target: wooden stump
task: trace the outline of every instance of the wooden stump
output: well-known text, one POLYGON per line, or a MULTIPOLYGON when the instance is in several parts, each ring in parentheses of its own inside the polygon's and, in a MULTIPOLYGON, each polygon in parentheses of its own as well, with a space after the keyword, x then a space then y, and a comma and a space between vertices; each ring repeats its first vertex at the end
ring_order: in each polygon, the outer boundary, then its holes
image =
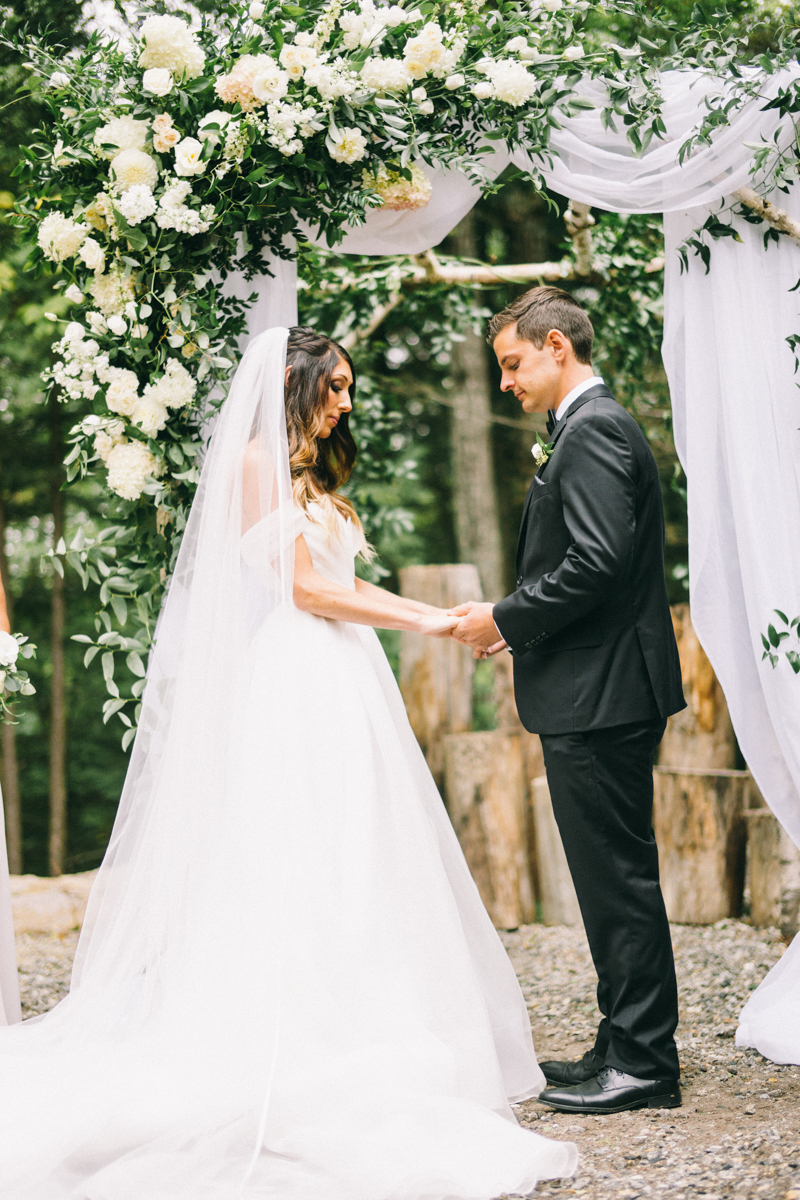
POLYGON ((514 732, 498 731, 447 735, 444 740, 444 770, 446 802, 450 816, 472 874, 491 919, 497 928, 512 929, 535 919, 535 905, 528 858, 528 838, 526 826, 526 788, 521 737, 514 732))
MULTIPOLYGON (((411 725, 425 755, 434 778, 441 790, 443 779, 443 739, 445 735, 469 730, 472 722, 472 690, 475 661, 470 650, 449 639, 438 639, 404 631, 401 637, 400 668, 400 686, 411 725)), ((480 600, 482 596, 477 568, 469 564, 413 566, 400 570, 400 595, 443 608, 450 608, 469 600, 480 600)))
POLYGON ((546 777, 541 776, 531 780, 530 786, 533 804, 533 815, 537 856, 538 894, 541 904, 541 918, 544 925, 560 925, 575 926, 582 923, 579 906, 558 827, 552 809, 552 804, 546 777))
POLYGON ((751 918, 756 927, 777 927, 788 941, 800 930, 800 852, 771 811, 765 806, 751 809, 746 814, 748 829, 751 918))
POLYGON ((658 761, 661 766, 679 768, 730 769, 736 766, 736 741, 726 701, 718 680, 693 628, 688 603, 671 607, 672 618, 680 656, 683 687, 687 708, 669 718, 666 731, 659 750, 658 761))
POLYGON ((662 889, 669 919, 674 922, 692 924, 712 924, 721 919, 740 916, 743 896, 746 849, 745 813, 753 783, 748 771, 657 768, 654 775, 655 788, 653 822, 658 846, 662 889))

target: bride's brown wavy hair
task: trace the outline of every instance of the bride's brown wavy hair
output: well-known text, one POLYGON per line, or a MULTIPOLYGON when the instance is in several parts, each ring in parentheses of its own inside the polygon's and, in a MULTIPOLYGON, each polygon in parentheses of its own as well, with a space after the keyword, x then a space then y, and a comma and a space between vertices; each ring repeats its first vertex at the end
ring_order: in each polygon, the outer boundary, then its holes
POLYGON ((341 358, 347 363, 352 373, 351 403, 356 397, 356 371, 350 355, 342 346, 309 327, 290 327, 285 363, 291 368, 285 390, 285 403, 290 467, 294 501, 307 512, 310 503, 321 505, 324 523, 332 533, 336 529, 335 512, 353 522, 363 537, 362 557, 370 558, 374 553, 366 541, 360 520, 351 502, 337 491, 349 480, 357 455, 357 447, 349 427, 349 413, 343 413, 327 439, 319 437, 324 424, 324 412, 333 373, 341 358))

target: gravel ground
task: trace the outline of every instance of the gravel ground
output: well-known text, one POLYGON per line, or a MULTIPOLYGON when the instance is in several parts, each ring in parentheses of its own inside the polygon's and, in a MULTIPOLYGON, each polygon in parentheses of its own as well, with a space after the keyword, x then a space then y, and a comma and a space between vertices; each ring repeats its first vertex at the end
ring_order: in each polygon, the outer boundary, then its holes
MULTIPOLYGON (((682 1020, 677 1034, 683 1074, 683 1108, 675 1110, 645 1110, 612 1116, 579 1117, 554 1113, 532 1100, 517 1107, 521 1122, 545 1135, 577 1142, 582 1156, 577 1176, 570 1179, 541 1184, 536 1199, 584 1195, 589 1200, 631 1200, 649 1196, 685 1200, 800 1200, 800 1067, 774 1065, 752 1051, 736 1050, 733 1037, 737 1015, 752 989, 781 955, 783 945, 776 930, 755 930, 740 921, 724 921, 711 928, 673 926, 682 1020)), ((577 1057, 591 1046, 597 1016, 594 994, 595 979, 583 930, 533 925, 503 936, 530 1009, 536 1047, 539 1058, 577 1057)), ((60 936, 24 935, 17 940, 25 1016, 45 1012, 66 994, 77 934, 60 936)))

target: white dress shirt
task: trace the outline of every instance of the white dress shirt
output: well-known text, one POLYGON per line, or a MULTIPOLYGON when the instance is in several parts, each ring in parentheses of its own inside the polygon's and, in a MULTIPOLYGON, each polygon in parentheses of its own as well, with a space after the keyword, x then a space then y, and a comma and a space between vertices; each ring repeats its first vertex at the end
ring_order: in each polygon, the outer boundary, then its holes
POLYGON ((595 375, 579 384, 570 391, 559 404, 556 410, 556 420, 562 420, 570 406, 588 389, 604 382, 603 378, 595 375))

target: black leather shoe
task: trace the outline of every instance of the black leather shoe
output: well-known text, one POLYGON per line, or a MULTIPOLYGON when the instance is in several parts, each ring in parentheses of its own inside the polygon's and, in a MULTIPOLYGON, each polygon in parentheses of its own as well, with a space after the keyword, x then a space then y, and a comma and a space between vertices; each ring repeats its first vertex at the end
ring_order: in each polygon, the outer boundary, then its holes
POLYGON ((585 1053, 579 1061, 546 1061, 539 1064, 549 1084, 564 1085, 575 1085, 586 1081, 594 1077, 603 1067, 605 1061, 603 1057, 596 1054, 593 1049, 585 1053))
POLYGON ((621 1112, 641 1108, 670 1108, 682 1106, 680 1083, 676 1080, 647 1080, 635 1077, 611 1067, 603 1067, 593 1078, 572 1086, 556 1086, 545 1089, 538 1098, 540 1102, 559 1111, 600 1114, 621 1112))

